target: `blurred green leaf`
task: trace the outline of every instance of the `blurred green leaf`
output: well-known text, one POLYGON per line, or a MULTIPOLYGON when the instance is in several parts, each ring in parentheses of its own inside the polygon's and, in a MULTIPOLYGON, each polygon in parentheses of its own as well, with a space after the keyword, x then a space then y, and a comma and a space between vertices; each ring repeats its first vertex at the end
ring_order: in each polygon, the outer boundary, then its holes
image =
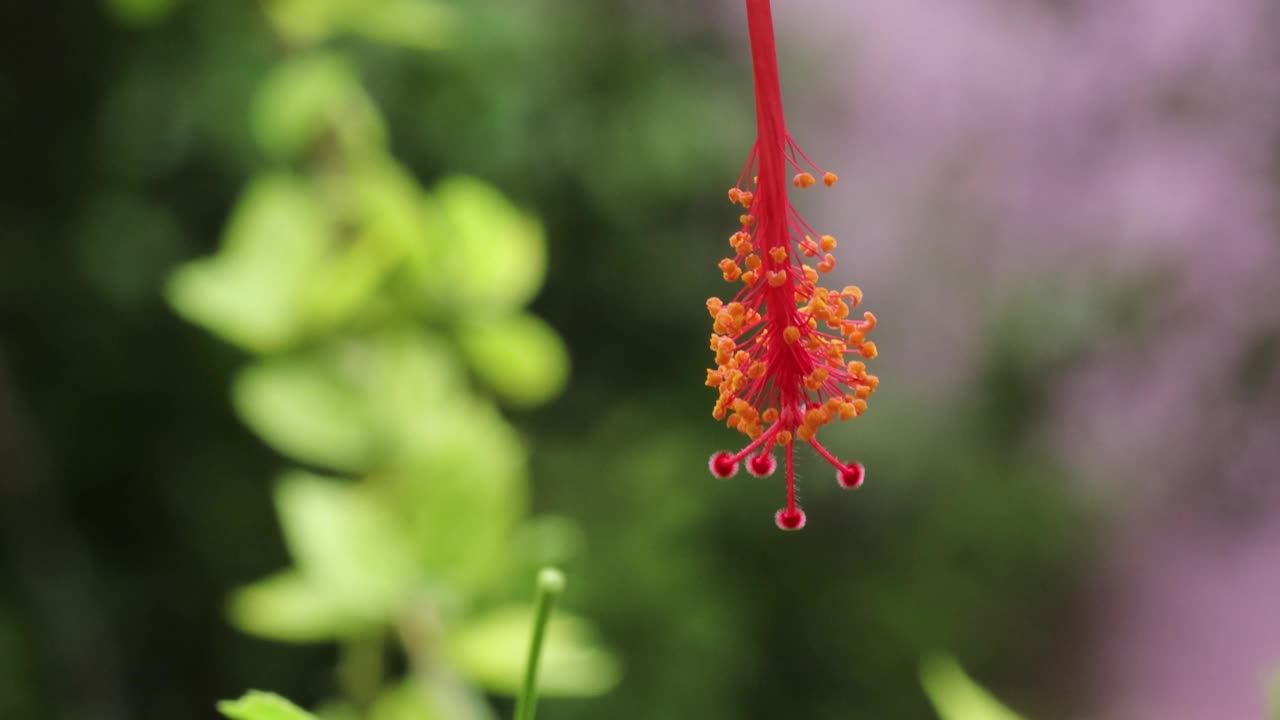
POLYGON ((379 42, 420 49, 438 48, 447 38, 449 14, 447 8, 429 0, 270 0, 267 4, 267 11, 277 31, 296 42, 316 43, 332 35, 348 32, 379 42))
POLYGON ((349 190, 359 208, 362 230, 372 238, 369 244, 382 248, 383 253, 398 259, 410 257, 419 262, 426 256, 428 232, 426 220, 421 210, 426 197, 417 181, 408 170, 387 156, 373 156, 354 164, 350 169, 349 190))
POLYGON ((318 352, 269 358, 252 365, 240 373, 233 386, 233 403, 244 421, 270 445, 293 458, 310 464, 351 471, 367 468, 378 446, 366 398, 342 367, 339 352, 318 352))
POLYGON ((229 614, 234 625, 248 633, 285 642, 304 643, 327 641, 354 635, 369 628, 374 623, 373 619, 355 614, 339 603, 320 586, 296 571, 285 571, 236 590, 229 601, 229 614))
POLYGON ((386 464, 410 462, 425 449, 433 448, 432 438, 446 436, 439 426, 448 425, 464 395, 465 376, 447 348, 420 330, 385 331, 371 338, 335 342, 303 352, 269 358, 245 369, 235 382, 233 398, 238 412, 253 431, 279 451, 309 464, 351 471, 369 471, 386 464))
POLYGON ((172 10, 176 8, 179 0, 107 0, 107 6, 116 17, 125 23, 137 26, 148 26, 158 23, 168 16, 172 10))
POLYGON ((946 656, 933 656, 924 660, 921 665, 921 680, 925 690, 942 720, 1022 720, 1019 716, 1004 706, 988 692, 973 681, 953 658, 946 656))
POLYGON ((297 178, 284 174, 268 174, 255 180, 238 203, 218 255, 182 265, 169 280, 168 298, 177 311, 189 320, 247 349, 264 352, 284 347, 301 334, 305 323, 299 301, 303 286, 325 252, 328 236, 321 209, 305 184, 297 178))
POLYGON ((349 702, 341 700, 330 700, 315 707, 314 714, 321 720, 367 720, 359 709, 349 702))
POLYGON ((350 4, 350 0, 269 0, 262 4, 276 31, 295 43, 317 42, 324 39, 335 31, 344 13, 350 4))
POLYGON ((217 708, 220 713, 233 720, 315 720, 315 717, 277 694, 254 690, 247 693, 238 700, 219 702, 217 708))
POLYGON ((325 178, 325 195, 335 213, 334 222, 349 231, 308 279, 304 298, 306 314, 310 324, 317 327, 333 327, 350 318, 386 310, 378 294, 389 275, 406 263, 420 262, 427 251, 427 229, 422 211, 423 194, 415 179, 401 166, 385 155, 374 154, 367 157, 349 160, 350 166, 340 178, 325 178))
POLYGON ((526 510, 524 475, 525 452, 515 433, 493 409, 478 404, 458 407, 446 422, 437 423, 412 450, 404 469, 393 478, 401 512, 413 537, 419 557, 434 579, 463 592, 484 589, 508 569, 513 528, 526 510))
POLYGON ((368 150, 380 148, 385 144, 386 130, 378 110, 363 88, 354 67, 343 56, 331 53, 311 53, 297 56, 279 65, 265 78, 255 100, 252 114, 254 135, 261 147, 276 157, 295 157, 327 133, 342 141, 343 149, 349 153, 361 154, 368 150))
POLYGON ((382 332, 359 349, 344 366, 349 382, 357 383, 366 396, 378 435, 386 445, 391 462, 402 465, 451 436, 451 427, 465 408, 467 400, 465 376, 451 349, 435 337, 414 329, 382 332))
POLYGON ((504 399, 514 405, 526 407, 536 406, 552 398, 563 389, 569 374, 568 352, 558 335, 542 320, 532 315, 522 314, 504 318, 465 324, 458 329, 458 340, 470 365, 480 377, 504 399))
POLYGON ((445 717, 435 706, 425 689, 412 682, 408 682, 383 691, 376 699, 368 711, 367 720, 445 720, 445 717))
POLYGON ((546 251, 542 228, 536 220, 517 209, 506 197, 490 186, 474 178, 454 177, 440 182, 430 193, 428 221, 439 241, 432 244, 429 255, 416 268, 418 281, 433 312, 441 307, 451 308, 454 312, 486 318, 527 303, 541 286, 545 272, 546 251))
POLYGON ((417 577, 417 568, 406 551, 409 546, 389 510, 376 500, 367 485, 355 485, 293 470, 280 481, 276 494, 276 504, 287 545, 302 575, 328 598, 353 616, 374 622, 391 617, 417 577))
MULTIPOLYGON (((449 655, 463 673, 488 690, 506 694, 516 694, 521 683, 533 619, 533 608, 529 606, 515 606, 498 609, 468 621, 449 638, 449 655)), ((589 624, 576 617, 557 612, 549 622, 539 674, 539 693, 548 696, 592 696, 604 693, 616 684, 620 673, 617 662, 609 652, 599 647, 589 624)))

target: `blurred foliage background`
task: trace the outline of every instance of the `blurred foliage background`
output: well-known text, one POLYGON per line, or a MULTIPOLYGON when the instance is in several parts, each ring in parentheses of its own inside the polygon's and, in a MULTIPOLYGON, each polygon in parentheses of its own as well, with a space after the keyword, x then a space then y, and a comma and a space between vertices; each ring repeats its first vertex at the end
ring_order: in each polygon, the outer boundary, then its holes
MULTIPOLYGON (((1091 598, 1117 512, 1110 492, 1081 492, 1083 474, 1051 440, 1056 387, 1102 337, 1148 342, 1142 313, 1153 273, 1089 279, 1090 300, 1064 309, 1046 295, 1075 297, 1077 277, 1026 271, 976 307, 892 294, 911 278, 857 276, 886 329, 876 372, 885 381, 868 415, 831 442, 870 467, 869 485, 855 496, 842 494, 813 457, 801 459, 808 529, 783 536, 771 524, 778 488, 746 479, 734 487, 708 479, 705 458, 733 437, 710 419, 704 298, 721 290, 715 266, 734 222, 723 196, 753 138, 750 66, 737 4, 487 0, 114 0, 93 4, 15 4, 0 10, 0 127, 6 168, 0 208, 0 718, 212 717, 215 701, 266 688, 333 718, 486 717, 505 714, 523 651, 532 576, 543 563, 559 563, 571 578, 548 657, 544 718, 933 718, 939 695, 979 697, 947 659, 921 668, 922 658, 949 654, 1026 717, 1055 718, 1107 706, 1105 688, 1082 670, 1100 652, 1091 598), (923 376, 955 375, 947 391, 893 364, 918 321, 954 313, 976 319, 955 365, 923 376)), ((839 72, 813 72, 828 54, 787 30, 808 23, 798 10, 782 20, 784 65, 805 70, 792 88, 808 149, 842 142, 809 111, 842 87, 839 72)), ((923 243, 912 250, 933 266, 966 253, 923 243)), ((987 280, 959 260, 946 273, 961 288, 987 280)), ((876 237, 848 229, 843 243, 875 254, 876 237)), ((848 166, 838 193, 877 183, 848 166)), ((1270 378, 1276 354, 1263 354, 1249 377, 1270 378)), ((945 336, 932 351, 947 365, 953 347, 945 336)), ((918 232, 947 230, 947 213, 918 232)), ((952 197, 933 188, 934 210, 952 197)))

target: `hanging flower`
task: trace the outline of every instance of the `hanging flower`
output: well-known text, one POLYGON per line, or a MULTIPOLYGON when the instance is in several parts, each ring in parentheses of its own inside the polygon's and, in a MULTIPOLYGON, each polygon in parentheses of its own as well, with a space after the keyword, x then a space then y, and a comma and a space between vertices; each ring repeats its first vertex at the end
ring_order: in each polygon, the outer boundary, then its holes
POLYGON ((741 228, 728 239, 734 254, 719 263, 724 280, 740 286, 730 303, 713 297, 706 304, 714 323, 710 349, 716 353, 716 368, 707 371, 706 384, 720 391, 712 416, 749 437, 751 441, 737 453, 719 452, 711 457, 710 470, 718 478, 733 477, 744 458, 749 472, 762 478, 775 472, 774 445, 783 446, 787 489, 786 505, 774 515, 777 526, 787 531, 803 528, 806 516, 796 501, 794 446, 804 441, 835 467, 839 485, 852 489, 862 484, 865 470, 859 463, 842 463, 817 440, 818 430, 832 421, 853 418, 863 413, 879 379, 867 373, 864 361, 876 357, 876 345, 866 338, 877 322, 869 311, 857 320, 849 317, 863 297, 855 285, 832 291, 818 285, 819 277, 835 268, 836 238, 816 232, 789 203, 787 181, 804 190, 820 182, 831 188, 838 176, 819 167, 794 144, 785 126, 769 0, 746 0, 753 64, 758 136, 735 186, 728 191, 729 201, 742 207, 741 228))

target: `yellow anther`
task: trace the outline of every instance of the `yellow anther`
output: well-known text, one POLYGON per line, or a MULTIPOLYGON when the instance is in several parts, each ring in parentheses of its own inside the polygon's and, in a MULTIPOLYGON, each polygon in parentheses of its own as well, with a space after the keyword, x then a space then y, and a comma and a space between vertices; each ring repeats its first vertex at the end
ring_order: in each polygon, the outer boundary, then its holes
POLYGON ((716 317, 723 306, 723 301, 717 297, 711 297, 706 302, 706 306, 712 318, 716 317))
POLYGON ((733 370, 728 375, 725 380, 734 392, 739 392, 745 388, 747 383, 747 379, 741 371, 733 370))
POLYGON ((745 208, 749 209, 753 202, 754 197, 753 193, 749 191, 745 191, 740 194, 739 203, 745 208))
POLYGON ((744 272, 741 277, 742 281, 748 286, 754 286, 758 279, 757 273, 753 271, 744 272))
POLYGON ((726 281, 732 282, 737 280, 741 275, 741 270, 734 260, 726 258, 719 263, 719 267, 722 271, 723 276, 726 281))
POLYGON ((871 341, 868 341, 863 344, 861 348, 861 355, 867 359, 873 359, 878 356, 878 350, 875 343, 871 341))
POLYGON ((842 296, 850 299, 852 307, 856 307, 862 301, 863 293, 859 287, 855 286, 846 286, 841 292, 842 296))
POLYGON ((723 335, 718 338, 716 350, 719 352, 731 357, 736 346, 735 341, 731 338, 723 335))
POLYGON ((766 423, 772 424, 777 421, 779 414, 778 410, 775 408, 767 408, 762 416, 762 420, 766 423))
POLYGON ((792 441, 792 432, 784 430, 777 433, 776 439, 778 444, 784 446, 789 445, 792 441))
POLYGON ((855 347, 863 345, 865 341, 865 334, 856 329, 851 332, 848 332, 846 336, 848 344, 855 347))
POLYGON ((763 432, 763 428, 757 423, 752 423, 749 427, 745 432, 751 439, 755 439, 763 432))
POLYGON ((738 429, 743 419, 738 414, 734 414, 729 416, 726 422, 726 426, 730 429, 738 429))
POLYGON ((706 386, 713 387, 719 386, 723 380, 723 375, 719 372, 708 369, 705 384, 706 386))
POLYGON ((855 407, 852 403, 846 402, 841 404, 838 410, 838 415, 841 420, 847 420, 857 416, 857 411, 855 407))
POLYGON ((828 253, 824 257, 818 264, 818 269, 823 272, 829 272, 835 267, 836 263, 834 256, 828 253))
POLYGON ((803 271, 806 278, 810 283, 816 283, 819 277, 818 273, 811 267, 807 265, 803 267, 803 271))
POLYGON ((754 220, 754 216, 750 214, 744 214, 740 216, 740 223, 745 227, 749 227, 753 224, 754 220))
POLYGON ((745 263, 748 268, 752 270, 758 270, 762 264, 762 261, 758 255, 750 254, 745 259, 745 263))
POLYGON ((868 312, 864 312, 864 321, 863 329, 868 332, 876 327, 877 323, 877 319, 872 312, 866 311, 868 312))
POLYGON ((804 418, 804 424, 808 426, 819 427, 829 422, 831 418, 830 413, 823 407, 810 409, 806 412, 804 418))
POLYGON ((879 380, 878 376, 870 375, 866 375, 863 381, 871 388, 873 392, 878 388, 879 380))
POLYGON ((736 204, 740 201, 742 193, 740 189, 736 187, 729 189, 728 196, 731 203, 736 204))
POLYGON ((777 263, 785 263, 788 258, 788 252, 786 248, 781 246, 773 248, 769 251, 771 258, 777 263))
POLYGON ((799 244, 804 255, 808 257, 815 257, 818 251, 818 247, 814 242, 810 236, 806 235, 803 241, 799 244))
POLYGON ((764 362, 756 361, 749 366, 747 373, 748 376, 753 379, 757 379, 763 376, 767 370, 767 366, 764 362))
POLYGON ((725 309, 732 317, 737 318, 743 317, 746 311, 746 307, 743 303, 734 301, 728 304, 725 309))
POLYGON ((721 396, 717 401, 713 409, 713 418, 717 420, 723 420, 727 413, 725 397, 721 396))
MULTIPOLYGON (((866 371, 866 364, 860 361, 853 361, 848 364, 848 371, 851 376, 858 378, 864 378, 866 371)), ((869 378, 873 376, 865 376, 869 378)))
POLYGON ((839 178, 835 173, 831 172, 825 172, 823 177, 823 181, 826 186, 830 187, 834 186, 837 182, 839 178))
POLYGON ((820 239, 820 247, 824 252, 828 252, 834 249, 837 245, 836 239, 830 235, 823 235, 820 239))
POLYGON ((796 436, 803 441, 807 441, 812 440, 816 433, 814 429, 807 425, 799 426, 796 431, 796 436))
POLYGON ((741 368, 747 366, 750 361, 750 354, 743 350, 739 350, 733 354, 733 362, 735 367, 741 368))
POLYGON ((733 401, 732 408, 736 413, 742 413, 751 407, 750 405, 745 399, 739 398, 733 401))
POLYGON ((859 398, 852 401, 852 405, 853 405, 858 415, 861 415, 867 408, 867 402, 864 400, 859 398))
POLYGON ((864 400, 872 394, 873 390, 869 385, 859 385, 855 390, 855 396, 864 400))
POLYGON ((786 283, 787 276, 786 271, 767 271, 766 274, 767 280, 770 286, 775 287, 779 287, 786 283))
POLYGON ((729 333, 735 331, 733 317, 723 310, 717 315, 712 328, 718 333, 729 333))
POLYGON ((793 326, 789 326, 784 330, 783 335, 784 341, 789 344, 796 342, 799 338, 801 333, 798 327, 793 326))
POLYGON ((828 375, 826 369, 821 367, 816 369, 811 373, 805 377, 805 387, 811 391, 817 391, 826 382, 828 375))
POLYGON ((813 175, 807 172, 798 173, 794 178, 794 184, 798 187, 804 189, 812 186, 817 183, 813 175))

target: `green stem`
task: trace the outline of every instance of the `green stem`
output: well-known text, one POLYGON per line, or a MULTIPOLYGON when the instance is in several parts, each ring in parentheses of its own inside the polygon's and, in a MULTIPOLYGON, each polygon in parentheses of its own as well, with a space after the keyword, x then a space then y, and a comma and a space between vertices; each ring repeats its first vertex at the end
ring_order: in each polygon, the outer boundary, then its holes
POLYGON ((543 568, 538 575, 534 622, 527 660, 524 681, 516 703, 515 720, 534 720, 536 711, 538 667, 547 626, 556 598, 564 590, 565 580, 563 573, 553 568, 543 568))
POLYGON ((340 681, 344 695, 356 706, 363 709, 367 708, 375 699, 383 681, 385 667, 383 654, 385 639, 381 633, 353 637, 342 643, 339 670, 340 681))

